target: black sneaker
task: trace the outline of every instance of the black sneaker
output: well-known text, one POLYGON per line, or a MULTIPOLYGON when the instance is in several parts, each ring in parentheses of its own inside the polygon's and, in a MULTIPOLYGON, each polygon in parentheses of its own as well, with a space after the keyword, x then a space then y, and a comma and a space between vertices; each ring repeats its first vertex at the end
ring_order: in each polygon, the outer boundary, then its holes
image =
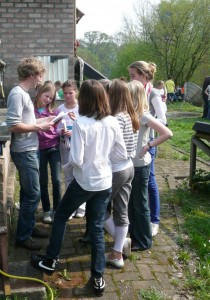
POLYGON ((104 281, 103 277, 99 277, 101 278, 95 278, 91 279, 93 280, 93 286, 96 296, 103 296, 103 294, 105 290, 105 279, 104 281))
POLYGON ((36 253, 32 252, 30 255, 30 260, 32 265, 36 268, 40 270, 46 274, 50 276, 51 276, 56 269, 56 268, 58 261, 59 260, 55 260, 47 258, 45 255, 43 255, 36 253))
POLYGON ((35 226, 32 232, 32 236, 34 237, 41 238, 48 238, 49 236, 49 234, 47 232, 36 227, 35 226))
POLYGON ((29 250, 39 250, 43 247, 42 246, 39 242, 35 240, 30 237, 29 238, 21 242, 17 241, 16 242, 16 246, 28 249, 29 250))

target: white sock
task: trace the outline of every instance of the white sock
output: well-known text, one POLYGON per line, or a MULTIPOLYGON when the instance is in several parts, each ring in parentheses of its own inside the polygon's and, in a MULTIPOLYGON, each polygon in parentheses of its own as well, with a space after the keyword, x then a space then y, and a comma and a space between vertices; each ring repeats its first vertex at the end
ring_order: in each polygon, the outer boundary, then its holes
POLYGON ((113 219, 113 217, 111 216, 105 221, 104 226, 105 229, 112 238, 115 239, 115 225, 113 219))
POLYGON ((113 249, 117 251, 122 253, 124 244, 128 231, 128 225, 126 226, 116 226, 115 229, 115 240, 113 249))

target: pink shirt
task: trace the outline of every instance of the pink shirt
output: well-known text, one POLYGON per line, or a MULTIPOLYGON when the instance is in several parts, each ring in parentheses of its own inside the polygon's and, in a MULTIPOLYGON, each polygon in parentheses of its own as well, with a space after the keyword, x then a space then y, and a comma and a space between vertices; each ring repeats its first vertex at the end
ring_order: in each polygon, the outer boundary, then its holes
MULTIPOLYGON (((59 145, 60 141, 60 139, 56 131, 56 126, 51 126, 50 130, 46 131, 41 131, 37 132, 38 136, 39 144, 39 149, 46 149, 54 147, 59 145)), ((58 115, 59 111, 58 113, 57 109, 52 113, 49 112, 47 108, 44 108, 44 110, 42 109, 35 109, 35 115, 37 119, 39 118, 48 117, 52 115, 58 115)))

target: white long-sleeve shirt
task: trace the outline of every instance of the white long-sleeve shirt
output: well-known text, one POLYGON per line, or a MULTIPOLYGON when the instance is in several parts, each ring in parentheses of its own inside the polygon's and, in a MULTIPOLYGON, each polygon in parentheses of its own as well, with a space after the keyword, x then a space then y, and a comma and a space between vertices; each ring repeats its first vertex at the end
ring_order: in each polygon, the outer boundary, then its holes
POLYGON ((93 191, 98 191, 107 189, 112 186, 112 168, 110 158, 110 154, 115 161, 125 160, 127 157, 127 152, 119 124, 116 118, 111 116, 107 116, 101 120, 96 120, 92 117, 81 116, 76 120, 74 122, 72 134, 69 162, 74 166, 73 173, 74 177, 78 183, 84 190, 93 191))

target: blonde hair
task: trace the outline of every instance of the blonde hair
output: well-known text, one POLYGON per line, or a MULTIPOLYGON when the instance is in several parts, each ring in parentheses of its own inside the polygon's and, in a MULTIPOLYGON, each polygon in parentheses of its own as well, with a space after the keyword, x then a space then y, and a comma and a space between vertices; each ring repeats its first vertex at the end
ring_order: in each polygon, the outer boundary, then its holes
POLYGON ((136 69, 136 70, 139 75, 143 75, 142 74, 146 76, 147 81, 152 81, 156 72, 156 67, 157 67, 155 63, 151 62, 148 63, 144 61, 137 61, 133 63, 129 66, 129 70, 131 68, 136 69))
POLYGON ((37 92, 34 102, 34 106, 35 108, 39 108, 41 107, 40 102, 39 100, 42 94, 48 92, 52 92, 53 96, 53 98, 51 102, 47 105, 47 107, 50 113, 51 113, 55 110, 56 106, 55 97, 56 99, 56 93, 55 86, 51 84, 47 83, 46 83, 40 87, 37 92))
POLYGON ((145 91, 144 87, 142 83, 136 80, 133 80, 127 84, 130 92, 133 103, 136 112, 140 117, 145 111, 149 111, 149 107, 145 91))
POLYGON ((166 85, 165 84, 164 81, 160 80, 158 81, 157 81, 156 85, 157 87, 162 86, 166 85))
POLYGON ((18 76, 19 80, 21 81, 25 80, 32 75, 40 75, 45 73, 46 71, 46 69, 43 63, 35 57, 29 57, 31 58, 26 58, 22 59, 20 63, 17 68, 18 76))

